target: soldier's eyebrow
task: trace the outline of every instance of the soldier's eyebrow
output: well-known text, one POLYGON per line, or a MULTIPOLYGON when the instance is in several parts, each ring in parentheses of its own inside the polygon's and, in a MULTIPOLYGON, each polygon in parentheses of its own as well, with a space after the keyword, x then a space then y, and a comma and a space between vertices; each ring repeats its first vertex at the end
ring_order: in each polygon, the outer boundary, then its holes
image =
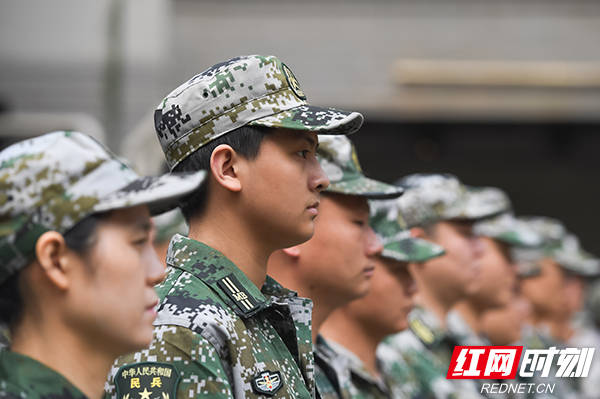
POLYGON ((137 231, 141 231, 145 233, 147 233, 151 231, 153 225, 150 219, 142 219, 137 221, 133 224, 133 229, 137 231))
POLYGON ((303 136, 304 140, 308 141, 308 142, 313 150, 315 151, 318 149, 319 143, 311 137, 305 135, 303 136))

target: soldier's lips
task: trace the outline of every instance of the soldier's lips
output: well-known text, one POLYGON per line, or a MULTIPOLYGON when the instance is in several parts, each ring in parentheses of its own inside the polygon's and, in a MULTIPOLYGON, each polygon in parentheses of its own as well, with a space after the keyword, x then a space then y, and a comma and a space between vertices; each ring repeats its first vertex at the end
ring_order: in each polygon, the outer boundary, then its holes
POLYGON ((319 201, 317 201, 310 205, 306 208, 309 213, 314 216, 317 216, 318 214, 319 201))
POLYGON ((375 271, 375 266, 368 266, 364 268, 363 269, 363 274, 368 277, 372 277, 375 271))
POLYGON ((156 308, 157 306, 159 301, 157 300, 159 299, 155 299, 151 304, 147 306, 145 311, 149 313, 153 314, 154 318, 157 314, 156 308))

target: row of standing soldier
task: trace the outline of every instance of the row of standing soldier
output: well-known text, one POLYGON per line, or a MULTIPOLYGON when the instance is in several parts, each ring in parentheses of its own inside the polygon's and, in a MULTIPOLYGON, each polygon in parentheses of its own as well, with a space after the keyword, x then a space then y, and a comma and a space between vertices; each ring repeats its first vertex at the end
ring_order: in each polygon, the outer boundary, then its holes
MULTIPOLYGON (((97 141, 77 132, 55 132, 16 144, 0 152, 0 212, 2 224, 0 231, 0 317, 10 328, 8 347, 0 352, 0 397, 101 397, 132 398, 253 398, 462 398, 481 397, 480 381, 445 379, 454 345, 505 345, 522 341, 527 348, 572 345, 584 340, 597 347, 597 333, 592 329, 575 329, 570 321, 581 311, 585 283, 599 272, 598 260, 582 250, 574 236, 558 221, 542 217, 516 218, 506 194, 493 187, 467 187, 452 175, 410 175, 391 185, 364 176, 353 145, 346 136, 359 130, 364 118, 358 113, 310 106, 292 70, 275 57, 246 56, 219 63, 187 81, 164 98, 154 115, 155 128, 171 174, 156 178, 140 177, 97 141), (178 206, 190 228, 186 235, 174 234, 166 252, 166 274, 153 251, 150 216, 178 206)), ((593 397, 593 377, 573 385, 558 380, 555 397, 593 397)))

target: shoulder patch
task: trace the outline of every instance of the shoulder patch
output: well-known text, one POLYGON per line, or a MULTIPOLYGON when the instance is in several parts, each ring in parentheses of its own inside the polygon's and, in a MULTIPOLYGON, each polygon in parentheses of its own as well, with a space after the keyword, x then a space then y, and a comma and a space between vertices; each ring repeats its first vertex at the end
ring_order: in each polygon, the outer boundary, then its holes
POLYGON ((259 307, 257 303, 250 293, 242 286, 233 274, 229 274, 229 275, 218 280, 217 284, 223 291, 236 305, 241 313, 246 316, 253 314, 259 307))
POLYGON ((410 329, 414 332, 417 337, 427 345, 433 344, 435 337, 433 333, 420 319, 416 318, 409 321, 410 329))
POLYGON ((141 363, 135 363, 122 366, 117 372, 114 381, 116 387, 117 399, 175 399, 177 386, 179 382, 180 376, 173 364, 152 362, 143 362, 141 363))
POLYGON ((280 371, 268 371, 268 370, 260 373, 252 379, 251 384, 253 389, 256 393, 268 396, 272 396, 283 386, 283 382, 280 371))

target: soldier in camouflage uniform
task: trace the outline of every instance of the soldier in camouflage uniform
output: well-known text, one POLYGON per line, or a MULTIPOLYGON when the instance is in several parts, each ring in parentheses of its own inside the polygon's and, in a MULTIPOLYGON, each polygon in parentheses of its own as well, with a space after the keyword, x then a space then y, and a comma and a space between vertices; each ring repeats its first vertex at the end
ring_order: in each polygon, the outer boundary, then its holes
MULTIPOLYGON (((563 224, 557 220, 545 217, 522 218, 544 238, 544 245, 539 249, 521 250, 515 251, 515 257, 522 263, 533 263, 539 269, 535 275, 521 280, 521 291, 530 304, 532 309, 530 324, 525 326, 523 334, 523 345, 529 349, 545 349, 550 347, 581 346, 575 343, 568 345, 569 340, 576 332, 572 324, 573 316, 580 309, 572 288, 580 286, 580 279, 595 275, 600 271, 598 260, 582 250, 576 238, 566 230, 563 224)), ((557 369, 553 369, 549 378, 534 377, 533 382, 555 383, 556 389, 553 396, 548 395, 544 397, 571 398, 585 397, 579 392, 578 379, 555 378, 551 376, 557 369)))
POLYGON ((472 230, 475 221, 496 215, 506 209, 506 205, 498 202, 496 196, 490 196, 488 191, 468 188, 461 184, 456 177, 449 175, 410 175, 399 182, 406 188, 406 193, 399 201, 401 212, 414 235, 435 242, 446 250, 446 255, 410 267, 416 281, 419 293, 417 297, 419 304, 409 315, 409 329, 387 339, 381 350, 396 354, 387 354, 385 358, 402 357, 420 379, 421 390, 434 397, 480 397, 476 386, 469 380, 445 380, 453 348, 457 343, 446 327, 446 317, 450 308, 470 292, 477 290, 477 271, 481 254, 480 243, 472 230))
POLYGON ((419 263, 444 254, 443 249, 437 245, 411 236, 398 209, 397 200, 370 201, 371 214, 370 223, 384 245, 382 253, 375 258, 375 271, 368 294, 334 311, 323 326, 322 332, 339 357, 346 358, 349 364, 352 398, 409 398, 418 395, 417 387, 414 383, 415 378, 405 373, 399 375, 391 370, 382 368, 383 364, 377 357, 377 345, 388 335, 404 330, 408 327, 407 315, 411 308, 416 286, 408 270, 409 262, 419 263))
POLYGON ((314 237, 304 244, 273 253, 269 261, 269 271, 281 281, 314 301, 313 318, 313 339, 315 343, 315 360, 317 389, 321 398, 350 397, 347 363, 337 355, 323 338, 317 335, 323 323, 331 312, 368 292, 375 256, 383 248, 369 224, 369 198, 395 198, 403 192, 400 188, 367 178, 363 173, 354 147, 349 139, 340 136, 328 137, 322 136, 318 153, 319 161, 331 182, 322 199, 314 237))
POLYGON ((96 398, 101 396, 105 376, 117 356, 145 347, 150 343, 158 298, 153 287, 164 278, 164 271, 152 248, 150 238, 150 214, 160 213, 176 206, 179 198, 197 189, 205 177, 205 172, 183 175, 168 175, 156 178, 141 177, 91 137, 75 132, 54 132, 12 145, 0 153, 0 318, 11 327, 11 346, 0 351, 0 398, 96 398))
POLYGON ((516 273, 510 253, 511 247, 536 247, 541 245, 543 239, 525 223, 516 219, 511 212, 510 202, 506 194, 500 189, 488 187, 480 189, 482 193, 486 193, 486 200, 490 201, 495 197, 498 204, 498 210, 504 208, 502 214, 476 223, 473 230, 481 238, 483 253, 481 260, 481 269, 478 277, 479 285, 476 291, 467 295, 463 300, 458 303, 448 315, 448 328, 458 345, 486 345, 490 343, 482 334, 481 324, 485 313, 491 310, 506 306, 514 299, 516 284, 516 273))
POLYGON ((176 171, 209 169, 207 186, 182 202, 182 210, 190 228, 188 236, 175 235, 167 252, 168 277, 158 288, 160 300, 153 341, 148 349, 119 359, 112 370, 106 389, 108 396, 122 398, 151 392, 152 397, 163 396, 182 398, 250 398, 271 396, 279 398, 311 398, 314 394, 313 360, 311 331, 311 302, 284 288, 266 274, 267 257, 275 250, 299 244, 312 237, 320 193, 329 183, 316 158, 317 134, 349 134, 359 130, 363 120, 361 114, 311 106, 291 70, 276 57, 254 55, 235 58, 215 65, 187 81, 164 98, 155 113, 155 127, 169 167, 176 171), (152 386, 147 370, 166 369, 175 377, 168 386, 152 386))

